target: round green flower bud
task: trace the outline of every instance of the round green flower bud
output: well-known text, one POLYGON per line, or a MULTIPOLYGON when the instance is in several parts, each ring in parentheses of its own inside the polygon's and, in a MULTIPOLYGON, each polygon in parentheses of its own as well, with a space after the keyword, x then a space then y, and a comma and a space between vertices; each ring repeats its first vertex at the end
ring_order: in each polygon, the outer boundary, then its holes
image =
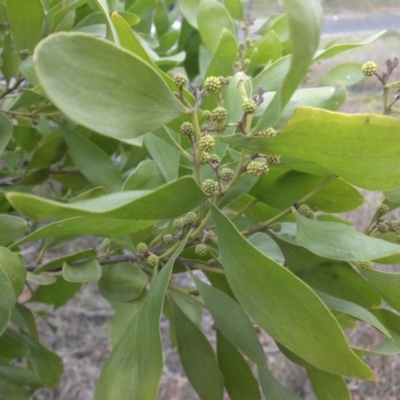
POLYGON ((205 256, 207 254, 208 250, 206 245, 204 244, 199 244, 195 246, 195 254, 199 256, 205 256))
POLYGON ((266 159, 267 164, 271 165, 275 165, 280 163, 280 158, 282 157, 275 155, 269 155, 266 159))
POLYGON ((204 110, 202 113, 202 118, 207 120, 211 120, 213 117, 213 113, 209 110, 204 110))
POLYGON ((371 261, 362 261, 357 263, 358 267, 360 267, 362 269, 367 270, 371 270, 373 265, 371 261))
POLYGON ((259 177, 267 174, 269 170, 268 165, 265 163, 260 162, 256 161, 252 161, 248 164, 247 169, 247 170, 251 175, 259 177))
POLYGON ((218 133, 224 133, 226 129, 226 124, 223 122, 218 122, 216 123, 215 123, 214 127, 214 131, 218 133))
POLYGON ((388 224, 384 223, 380 223, 377 227, 378 231, 382 233, 385 233, 389 231, 390 230, 390 226, 389 228, 388 224))
POLYGON ((219 189, 218 183, 215 181, 211 179, 207 179, 202 183, 202 187, 204 191, 208 194, 212 194, 219 189))
POLYGON ((224 85, 229 84, 229 83, 231 79, 231 77, 226 77, 220 76, 218 77, 222 85, 224 85))
POLYGON ((200 149, 201 149, 204 151, 209 151, 215 148, 215 140, 213 136, 207 134, 201 137, 198 143, 200 149))
POLYGON ((220 79, 217 77, 207 77, 204 83, 204 87, 207 91, 212 92, 216 92, 220 89, 222 85, 220 79))
POLYGON ((181 88, 186 84, 188 80, 186 76, 180 73, 176 74, 173 79, 176 86, 180 88, 181 88))
POLYGON ((245 60, 244 58, 243 64, 246 66, 250 65, 251 61, 250 59, 246 58, 245 60))
POLYGON ((147 263, 153 267, 158 267, 159 262, 159 258, 158 256, 154 254, 150 254, 148 258, 147 259, 147 263))
POLYGON ((255 135, 258 137, 272 137, 276 135, 276 130, 275 132, 274 128, 270 127, 270 128, 260 131, 255 135))
POLYGON ((183 229, 185 226, 185 219, 183 218, 178 218, 174 220, 172 225, 173 225, 174 228, 180 230, 178 229, 183 229))
POLYGON ((162 240, 164 243, 168 243, 172 242, 173 239, 173 235, 171 234, 165 234, 164 236, 163 234, 162 240))
POLYGON ((272 231, 275 232, 280 232, 282 228, 282 225, 279 223, 274 223, 272 226, 272 231))
POLYGON ((212 111, 212 115, 215 120, 219 122, 220 122, 224 121, 227 116, 227 111, 225 108, 221 107, 217 107, 212 111))
POLYGON ((185 217, 185 221, 187 225, 194 225, 196 224, 198 219, 197 214, 193 212, 188 212, 185 217))
POLYGON ((303 204, 298 207, 298 209, 299 213, 304 216, 310 219, 316 219, 314 212, 312 211, 308 205, 304 204, 303 204))
POLYGON ((188 122, 183 122, 181 125, 180 129, 181 133, 189 135, 194 133, 194 127, 192 123, 188 122))
POLYGON ((257 105, 254 100, 248 100, 244 102, 242 106, 244 111, 248 114, 251 114, 255 112, 257 108, 257 105))
POLYGON ((389 207, 385 204, 381 204, 378 208, 378 212, 380 216, 382 216, 390 212, 389 207))
POLYGON ((213 243, 218 243, 218 238, 215 232, 211 230, 209 231, 208 232, 209 236, 209 240, 213 243))
POLYGON ((139 243, 136 248, 137 249, 137 253, 142 255, 146 253, 148 249, 148 247, 146 243, 139 243))
POLYGON ((362 71, 365 76, 369 77, 373 76, 376 72, 378 68, 376 63, 372 61, 368 61, 362 65, 362 71))
POLYGON ((202 152, 201 156, 201 160, 200 161, 201 165, 203 165, 207 164, 210 160, 210 154, 206 152, 202 152))
POLYGON ((216 154, 211 154, 209 160, 212 164, 220 164, 220 157, 216 154))
POLYGON ((234 176, 234 172, 232 169, 228 168, 223 168, 219 171, 219 175, 222 180, 228 182, 232 180, 234 176))

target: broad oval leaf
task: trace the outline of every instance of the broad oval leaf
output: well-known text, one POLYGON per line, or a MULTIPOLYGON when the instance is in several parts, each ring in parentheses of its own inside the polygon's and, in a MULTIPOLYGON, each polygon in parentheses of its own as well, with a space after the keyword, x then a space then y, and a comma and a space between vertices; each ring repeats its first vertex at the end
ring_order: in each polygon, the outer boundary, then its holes
POLYGON ((327 308, 314 292, 298 278, 289 271, 265 256, 255 248, 240 234, 232 223, 215 207, 211 206, 219 240, 220 255, 227 279, 237 299, 252 318, 273 338, 313 365, 324 370, 335 374, 356 376, 367 379, 372 379, 373 375, 371 370, 351 350, 339 325, 327 308), (312 346, 309 345, 312 337, 312 346))
POLYGON ((355 84, 365 78, 365 76, 362 71, 362 64, 351 62, 343 63, 336 66, 320 77, 315 79, 315 81, 322 85, 347 86, 355 84))
POLYGON ((11 137, 13 129, 12 125, 10 121, 6 116, 4 113, 0 113, 0 129, 1 133, 0 140, 0 155, 6 147, 11 137))
POLYGON ((11 243, 23 234, 28 228, 28 224, 24 219, 10 215, 0 215, 0 224, 1 228, 0 235, 0 246, 7 245, 11 243))
POLYGON ((11 315, 11 309, 3 307, 0 304, 0 334, 1 336, 6 329, 8 325, 11 315))
POLYGON ((400 247, 399 245, 365 235, 354 228, 341 223, 320 221, 312 220, 301 215, 294 207, 292 211, 295 215, 297 223, 296 244, 304 247, 314 253, 324 257, 336 260, 351 261, 361 261, 370 260, 400 253, 400 247))
POLYGON ((205 303, 216 323, 218 328, 229 341, 255 363, 262 367, 267 367, 267 360, 262 347, 257 336, 254 326, 250 319, 239 304, 229 296, 223 292, 215 288, 204 283, 198 279, 194 278, 194 281, 205 303))
POLYGON ((101 278, 102 272, 101 267, 97 260, 93 259, 76 264, 64 263, 62 271, 63 276, 66 281, 71 282, 84 282, 97 281, 101 278))
POLYGON ((126 262, 122 262, 117 264, 103 266, 101 278, 99 281, 99 290, 102 295, 109 300, 123 302, 129 302, 135 300, 141 296, 145 287, 148 282, 148 277, 140 268, 133 264, 126 262))
POLYGON ((18 192, 12 192, 6 193, 7 200, 21 213, 35 220, 54 217, 93 216, 120 219, 144 219, 151 220, 177 217, 190 211, 209 197, 202 191, 192 177, 184 177, 167 184, 154 191, 131 191, 109 194, 104 196, 68 204, 62 203, 31 195, 18 192))
POLYGON ((114 347, 101 372, 94 396, 95 400, 123 399, 128 398, 132 400, 152 400, 156 399, 163 368, 163 360, 160 327, 160 321, 165 294, 171 274, 174 262, 185 246, 187 239, 184 239, 166 264, 154 279, 142 305, 140 309, 126 330, 114 347))
POLYGON ((80 33, 58 33, 51 36, 41 42, 35 51, 34 58, 35 67, 47 94, 58 108, 75 121, 99 133, 118 139, 131 139, 157 128, 184 113, 185 109, 175 98, 162 77, 154 68, 137 56, 106 41, 80 33))

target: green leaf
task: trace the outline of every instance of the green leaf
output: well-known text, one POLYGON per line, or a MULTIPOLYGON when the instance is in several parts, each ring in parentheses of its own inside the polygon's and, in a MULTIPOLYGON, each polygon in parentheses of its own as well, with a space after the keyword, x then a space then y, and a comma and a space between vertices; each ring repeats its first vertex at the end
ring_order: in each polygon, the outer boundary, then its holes
POLYGON ((69 152, 74 162, 84 176, 95 186, 103 186, 110 191, 119 191, 123 184, 121 173, 118 168, 106 153, 93 143, 78 133, 70 129, 64 128, 62 131, 64 139, 69 149, 69 152), (101 166, 101 171, 99 171, 99 166, 101 166))
POLYGON ((195 28, 198 29, 197 18, 197 11, 198 7, 201 2, 201 0, 183 0, 179 1, 179 6, 182 14, 187 22, 195 28))
POLYGON ((62 277, 57 277, 57 281, 53 285, 40 286, 35 292, 29 301, 50 304, 57 308, 63 305, 69 301, 73 297, 74 297, 81 287, 81 283, 73 283, 65 281, 62 277))
POLYGON ((156 163, 152 160, 145 160, 138 164, 138 165, 134 171, 130 174, 124 183, 122 190, 124 191, 135 190, 144 190, 155 189, 160 186, 166 183, 166 181, 156 163))
POLYGON ((175 260, 184 248, 187 240, 183 240, 153 281, 150 289, 139 311, 113 349, 101 372, 94 396, 95 400, 123 399, 128 397, 133 400, 154 400, 157 395, 159 383, 163 368, 163 360, 160 330, 160 321, 164 298, 175 260))
POLYGON ((370 283, 375 289, 389 305, 398 311, 400 311, 400 273, 391 273, 375 270, 361 270, 370 283))
POLYGON ((232 223, 215 207, 211 206, 219 240, 220 254, 226 277, 238 301, 259 326, 267 332, 270 336, 313 365, 326 371, 338 374, 357 376, 368 379, 373 377, 372 371, 351 350, 339 325, 327 308, 313 291, 299 279, 289 271, 265 256, 256 249, 240 234, 232 223), (310 347, 310 337, 314 338, 310 347))
POLYGON ((7 0, 7 11, 11 28, 14 44, 18 52, 26 50, 32 52, 40 37, 41 33, 44 16, 44 12, 42 4, 40 0, 7 0))
POLYGON ((339 53, 359 47, 363 45, 368 44, 375 40, 385 33, 386 33, 386 30, 378 33, 374 34, 363 41, 356 43, 351 43, 341 44, 335 45, 326 49, 321 50, 317 51, 314 58, 314 62, 329 58, 334 56, 339 53))
POLYGON ((340 64, 334 67, 330 70, 324 75, 312 81, 317 82, 322 85, 343 86, 349 86, 357 83, 365 78, 365 77, 362 71, 362 64, 351 62, 340 64))
POLYGON ((153 225, 154 221, 127 220, 106 218, 94 217, 74 217, 57 221, 42 227, 16 242, 10 247, 13 248, 29 242, 45 238, 53 238, 65 236, 84 235, 91 235, 109 237, 123 236, 123 235, 140 231, 145 229, 153 225))
POLYGON ((0 380, 2 384, 0 388, 0 394, 2 398, 16 400, 28 400, 32 395, 34 391, 43 385, 39 378, 29 369, 20 367, 5 365, 0 365, 0 380))
POLYGON ((99 284, 100 293, 109 300, 121 302, 129 302, 135 300, 141 296, 148 282, 148 277, 140 268, 133 264, 126 262, 122 262, 114 265, 104 265, 103 270, 99 284))
POLYGON ((249 366, 241 354, 223 335, 218 329, 217 331, 217 352, 218 364, 223 376, 225 386, 231 400, 240 400, 244 399, 249 400, 261 400, 259 385, 252 372, 249 366))
POLYGON ((4 333, 0 338, 0 350, 1 348, 0 355, 1 357, 5 357, 11 359, 21 359, 27 356, 30 352, 29 347, 22 341, 9 334, 10 330, 9 330, 4 333))
POLYGON ((259 379, 263 393, 267 399, 285 400, 302 400, 298 396, 284 387, 276 380, 268 369, 264 369, 258 368, 259 379))
POLYGON ((192 177, 183 177, 151 192, 145 191, 130 191, 110 194, 95 198, 69 204, 62 203, 31 195, 17 192, 7 192, 6 196, 9 202, 21 213, 33 219, 37 220, 54 217, 70 217, 79 215, 90 217, 99 216, 107 218, 120 219, 141 219, 156 220, 177 217, 191 210, 206 200, 208 196, 200 189, 192 177))
POLYGON ((57 33, 42 41, 36 50, 34 57, 35 67, 46 92, 56 106, 75 121, 99 133, 118 139, 131 139, 158 127, 182 114, 184 110, 183 106, 177 101, 161 76, 154 68, 137 56, 106 41, 79 33, 57 33))
POLYGON ((230 342, 256 364, 264 368, 267 364, 267 360, 262 347, 257 336, 254 326, 250 319, 239 304, 223 292, 194 278, 195 283, 218 328, 226 338, 230 342))
POLYGON ((381 257, 400 253, 400 246, 386 241, 365 235, 354 228, 340 223, 319 221, 309 219, 301 215, 294 207, 292 211, 295 214, 298 227, 296 237, 296 244, 304 247, 314 253, 327 258, 346 261, 359 261, 372 260, 381 257))
MULTIPOLYGON (((118 46, 122 43, 120 43, 118 35, 114 26, 111 20, 109 7, 108 4, 107 0, 95 0, 98 6, 102 12, 106 19, 107 23, 107 27, 110 31, 107 32, 111 32, 113 42, 118 46)), ((107 37, 108 39, 108 34, 107 37)))
POLYGON ((11 315, 11 310, 7 308, 0 306, 0 334, 1 336, 6 329, 8 325, 11 315))
MULTIPOLYGON (((267 176, 260 178, 250 191, 249 194, 264 202, 274 208, 282 211, 303 197, 313 189, 323 182, 326 177, 320 177, 296 171, 289 171, 279 168, 275 168, 270 170, 267 176)), ((314 209, 331 213, 337 213, 349 211, 356 209, 364 203, 364 198, 356 189, 340 179, 336 179, 310 199, 307 204, 314 209)))
POLYGON ((323 106, 324 109, 332 111, 339 111, 347 97, 347 90, 342 86, 337 88, 336 88, 334 93, 331 97, 323 106))
POLYGON ((35 274, 28 271, 26 277, 26 281, 32 283, 39 285, 48 285, 52 284, 56 282, 56 277, 50 275, 42 274, 35 274))
POLYGON ((236 33, 235 26, 226 8, 216 0, 202 0, 199 5, 197 11, 197 22, 199 31, 204 44, 210 54, 212 55, 216 52, 218 45, 216 38, 220 38, 224 29, 228 30, 234 37, 236 33))
POLYGON ((101 278, 102 274, 102 270, 100 265, 97 260, 94 259, 77 264, 64 263, 62 271, 63 276, 66 281, 71 282, 84 282, 97 281, 101 278))
POLYGON ((0 224, 1 228, 0 235, 0 245, 2 246, 7 245, 14 241, 24 233, 28 228, 28 224, 24 219, 10 215, 0 215, 0 224))
POLYGON ((314 163, 329 170, 338 175, 351 184, 370 190, 386 190, 400 187, 400 165, 398 161, 398 155, 400 148, 400 121, 391 117, 376 115, 348 115, 309 108, 299 108, 293 117, 278 135, 272 138, 247 138, 237 135, 225 137, 219 136, 218 140, 236 145, 262 153, 274 154, 314 163))
POLYGON ((26 269, 23 263, 19 257, 8 249, 4 247, 0 247, 0 306, 9 309, 13 307, 17 298, 22 292, 24 287, 26 275, 26 269))
POLYGON ((222 375, 217 364, 214 352, 209 342, 200 330, 172 300, 172 306, 179 356, 185 372, 189 380, 201 399, 214 400, 222 400, 224 383, 222 375))
POLYGON ((17 303, 12 311, 12 322, 21 329, 30 334, 34 339, 39 340, 39 336, 36 324, 35 318, 32 311, 28 308, 20 303, 17 303))
POLYGON ((315 368, 307 368, 307 372, 314 391, 316 395, 319 400, 335 400, 339 399, 344 400, 351 400, 351 396, 346 384, 345 380, 340 376, 328 373, 315 368))
POLYGON ((283 82, 266 110, 253 129, 256 132, 274 125, 279 118, 283 110, 298 87, 303 81, 307 74, 319 42, 322 19, 322 11, 320 3, 314 0, 306 3, 301 0, 284 0, 283 3, 285 7, 290 34, 290 40, 292 51, 291 64, 290 69, 283 82))
POLYGON ((4 113, 0 113, 0 130, 2 133, 0 137, 0 154, 3 152, 7 145, 11 137, 13 129, 12 125, 10 121, 6 116, 4 113))

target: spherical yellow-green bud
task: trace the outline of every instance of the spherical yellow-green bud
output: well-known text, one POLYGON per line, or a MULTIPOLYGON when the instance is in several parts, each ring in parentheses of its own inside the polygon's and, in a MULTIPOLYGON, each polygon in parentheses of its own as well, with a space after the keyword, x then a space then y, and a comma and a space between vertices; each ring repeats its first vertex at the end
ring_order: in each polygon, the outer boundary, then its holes
POLYGON ((314 213, 307 204, 303 204, 298 207, 298 209, 299 213, 304 216, 310 219, 311 219, 315 220, 316 218, 314 213))
POLYGON ((221 107, 217 107, 212 111, 212 115, 215 120, 220 122, 224 121, 227 116, 227 111, 225 108, 221 107))
POLYGON ((250 59, 246 58, 245 60, 244 58, 243 64, 246 66, 250 65, 251 61, 250 59))
POLYGON ((220 164, 220 157, 216 154, 211 154, 209 160, 212 164, 220 164))
POLYGON ((366 270, 371 270, 373 265, 371 261, 360 261, 362 262, 358 262, 357 265, 360 268, 366 270))
POLYGON ((174 228, 180 230, 178 229, 183 229, 185 226, 185 219, 183 218, 178 218, 174 220, 172 225, 173 225, 174 228))
POLYGON ((159 262, 159 258, 158 256, 154 254, 150 254, 148 258, 147 259, 147 263, 153 267, 158 267, 159 262))
POLYGON ((148 247, 146 243, 139 243, 136 248, 137 252, 138 253, 142 255, 146 253, 148 249, 148 247))
POLYGON ((272 137, 276 135, 276 130, 275 132, 274 128, 270 127, 270 128, 260 131, 255 135, 258 137, 272 137))
POLYGON ((186 76, 182 74, 178 73, 179 74, 175 75, 173 79, 176 86, 180 88, 181 88, 186 84, 188 80, 186 76))
POLYGON ((382 216, 390 212, 389 207, 385 204, 381 204, 378 208, 378 212, 380 216, 382 216))
POLYGON ((257 108, 257 105, 255 101, 253 100, 248 100, 244 102, 242 106, 244 111, 248 114, 251 114, 255 112, 257 108))
POLYGON ((377 227, 378 231, 382 233, 386 233, 386 232, 390 231, 390 226, 389 228, 388 224, 384 223, 380 223, 377 227))
POLYGON ((215 148, 215 140, 213 136, 207 134, 201 137, 198 143, 199 148, 203 150, 204 151, 209 151, 215 148))
POLYGON ((218 183, 215 181, 211 179, 207 179, 202 183, 202 187, 204 191, 208 194, 212 194, 219 189, 218 183))
POLYGON ((267 174, 269 170, 268 165, 265 163, 260 162, 256 161, 252 161, 248 164, 247 169, 247 170, 251 175, 259 177, 267 174))
POLYGON ((269 155, 266 159, 267 164, 271 165, 275 165, 280 163, 280 158, 282 157, 275 155, 269 155))
POLYGON ((209 236, 209 240, 213 243, 218 243, 218 238, 215 232, 211 230, 209 231, 208 232, 209 236))
POLYGON ((185 219, 186 225, 195 225, 197 222, 197 214, 193 212, 190 212, 186 214, 185 219))
POLYGON ((219 171, 219 175, 222 180, 228 182, 232 180, 234 176, 234 172, 232 169, 228 168, 223 168, 219 171))
POLYGON ((163 234, 162 240, 164 243, 168 243, 172 242, 173 239, 173 235, 171 234, 165 234, 164 236, 163 234))
POLYGON ((280 232, 282 228, 282 225, 279 223, 274 223, 272 226, 272 231, 275 232, 280 232))
POLYGON ((213 113, 209 110, 204 110, 202 113, 202 118, 208 120, 212 119, 213 117, 213 113))
POLYGON ((218 133, 224 133, 226 129, 226 124, 223 122, 216 122, 214 126, 214 131, 218 133))
POLYGON ((202 152, 201 156, 201 160, 200 161, 201 165, 203 165, 207 164, 210 160, 210 154, 206 152, 202 152))
POLYGON ((229 84, 229 83, 231 79, 231 77, 226 77, 220 76, 218 77, 222 85, 224 85, 229 84))
POLYGON ((181 125, 180 129, 181 133, 189 135, 194 133, 194 127, 192 123, 188 122, 183 122, 181 125))
POLYGON ((378 68, 376 63, 372 61, 368 61, 362 65, 362 71, 365 76, 369 77, 373 76, 376 72, 378 68))
POLYGON ((217 77, 207 77, 204 83, 204 87, 207 91, 212 92, 217 92, 222 86, 220 79, 217 77))
POLYGON ((195 254, 199 256, 205 256, 207 254, 208 250, 206 245, 204 244, 199 244, 195 246, 195 254))

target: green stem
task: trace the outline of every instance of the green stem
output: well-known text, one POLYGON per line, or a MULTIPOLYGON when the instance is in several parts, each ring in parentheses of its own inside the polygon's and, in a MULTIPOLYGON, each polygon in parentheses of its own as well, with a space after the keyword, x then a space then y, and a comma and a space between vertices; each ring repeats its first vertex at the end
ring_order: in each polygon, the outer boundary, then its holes
POLYGON ((259 200, 257 198, 253 198, 249 203, 240 210, 233 216, 231 220, 232 222, 236 220, 242 215, 249 209, 255 205, 259 200))
POLYGON ((385 87, 384 86, 383 97, 383 115, 388 115, 390 110, 388 108, 388 99, 389 89, 385 87))
POLYGON ((206 305, 200 300, 194 296, 190 294, 190 292, 172 284, 169 284, 169 289, 170 289, 177 292, 182 294, 188 297, 193 301, 199 304, 201 307, 206 308, 206 305))
POLYGON ((193 269, 198 269, 206 271, 223 275, 225 275, 224 271, 222 269, 218 268, 211 267, 201 264, 195 263, 189 266, 193 269))

